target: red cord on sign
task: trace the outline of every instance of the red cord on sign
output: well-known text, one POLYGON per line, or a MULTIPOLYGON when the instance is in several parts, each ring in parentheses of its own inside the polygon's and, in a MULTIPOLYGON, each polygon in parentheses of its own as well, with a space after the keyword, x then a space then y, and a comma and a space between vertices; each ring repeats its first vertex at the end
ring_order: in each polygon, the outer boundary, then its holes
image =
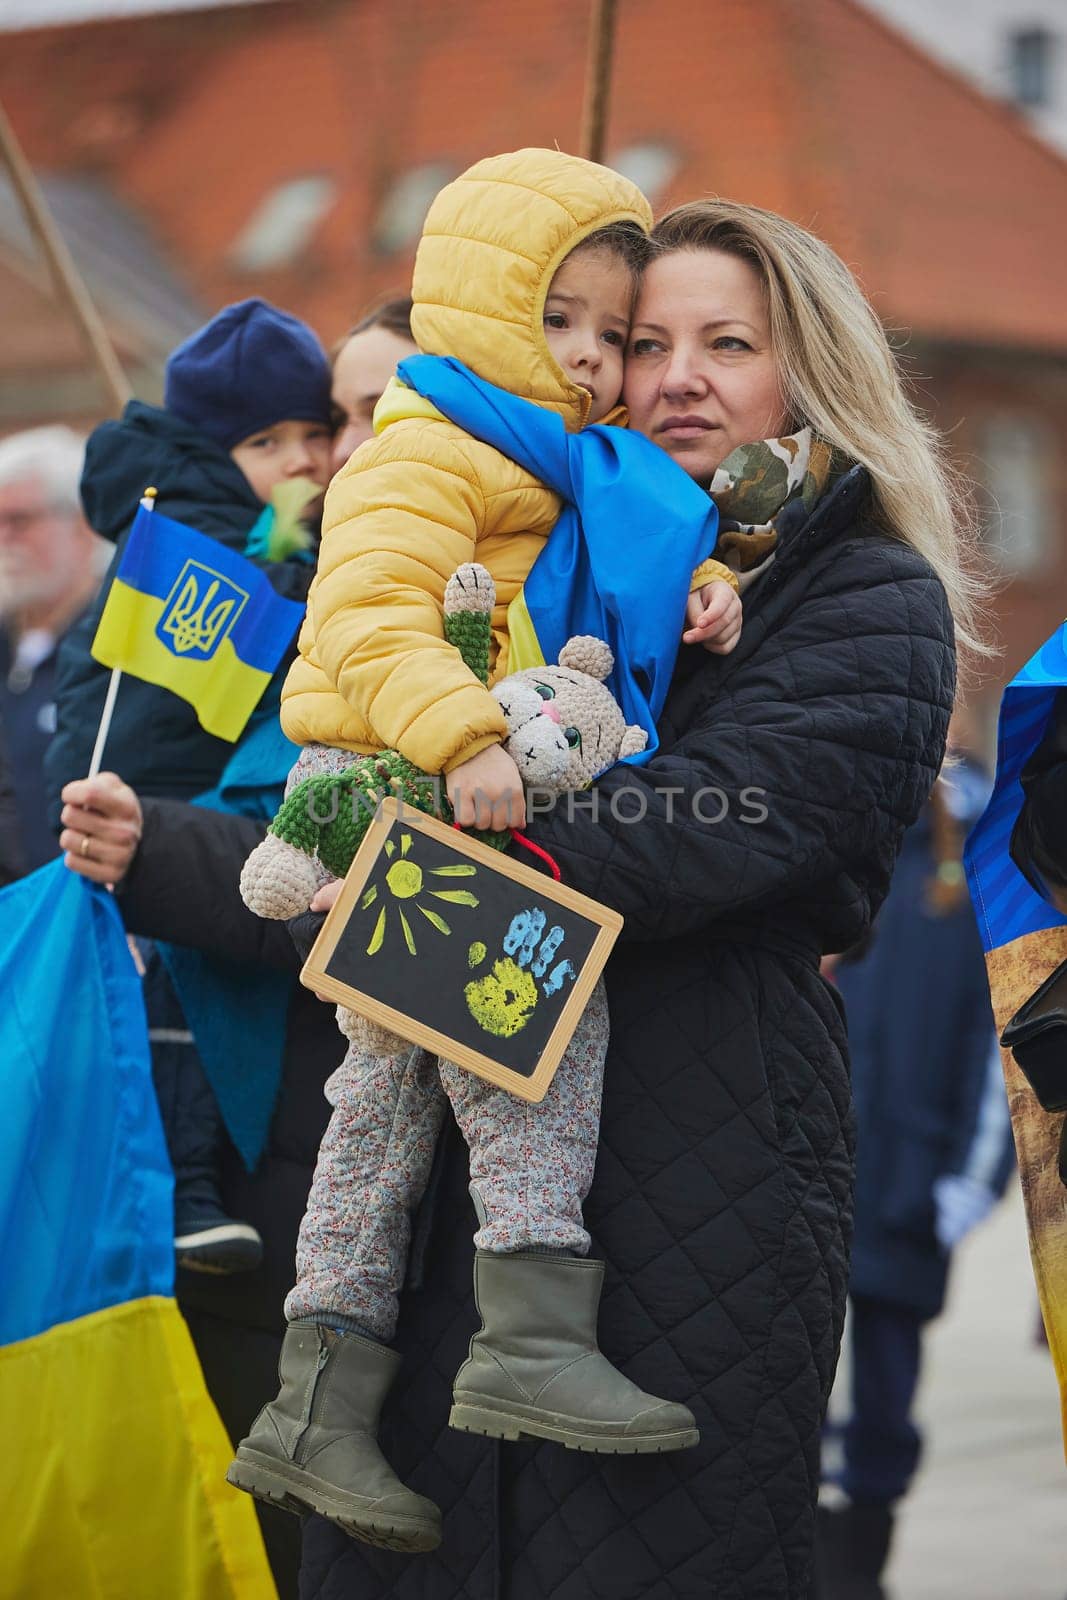
MULTIPOLYGON (((562 878, 561 869, 553 857, 545 850, 516 829, 509 829, 510 836, 513 840, 542 861, 549 869, 555 881, 560 882, 562 878)), ((452 827, 457 831, 464 831, 459 823, 453 819, 452 827)))
POLYGON ((529 839, 517 829, 509 829, 512 839, 538 858, 547 865, 555 881, 560 882, 562 877, 561 869, 552 856, 544 849, 529 839))

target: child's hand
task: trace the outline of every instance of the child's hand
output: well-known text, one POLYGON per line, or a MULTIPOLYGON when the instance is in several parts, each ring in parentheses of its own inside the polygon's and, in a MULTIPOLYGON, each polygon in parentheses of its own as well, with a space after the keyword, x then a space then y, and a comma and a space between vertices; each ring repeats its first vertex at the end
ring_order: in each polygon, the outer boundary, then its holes
POLYGON ((508 828, 523 828, 526 819, 523 783, 515 762, 499 745, 492 745, 446 774, 446 791, 459 826, 504 832, 508 828))
POLYGON ((311 901, 308 910, 314 913, 321 913, 328 912, 336 902, 344 885, 344 879, 334 879, 319 887, 311 901))
POLYGON ((700 644, 713 653, 726 655, 734 649, 740 636, 742 624, 742 604, 739 596, 728 582, 722 579, 717 579, 690 594, 686 609, 687 627, 682 636, 683 642, 690 644, 700 644))

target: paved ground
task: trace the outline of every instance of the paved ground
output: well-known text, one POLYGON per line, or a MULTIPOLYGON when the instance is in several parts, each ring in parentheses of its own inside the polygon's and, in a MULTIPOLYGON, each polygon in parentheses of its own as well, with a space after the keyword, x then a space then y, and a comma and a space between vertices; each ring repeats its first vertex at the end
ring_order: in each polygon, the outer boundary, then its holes
POLYGON ((1036 1303, 1028 1256, 1021 1200, 1015 1187, 993 1219, 966 1241, 957 1254, 948 1310, 928 1331, 920 1410, 926 1425, 927 1452, 912 1494, 902 1506, 887 1581, 890 1600, 1064 1600, 1067 1595, 1067 1476, 1060 1433, 1057 1393, 1047 1352, 1033 1344, 1036 1303))

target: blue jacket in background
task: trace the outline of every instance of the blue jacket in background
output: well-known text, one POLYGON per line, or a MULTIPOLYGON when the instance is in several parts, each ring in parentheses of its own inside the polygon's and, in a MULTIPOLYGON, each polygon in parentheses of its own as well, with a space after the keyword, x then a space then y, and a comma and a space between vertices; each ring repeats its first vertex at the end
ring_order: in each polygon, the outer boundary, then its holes
MULTIPOLYGON (((96 600, 65 638, 58 653, 55 687, 58 726, 44 762, 51 824, 58 828, 59 792, 68 781, 86 776, 111 672, 92 658, 90 648, 134 516, 146 486, 158 489, 158 509, 241 554, 265 508, 230 455, 193 427, 164 410, 132 400, 119 420, 99 425, 88 440, 81 490, 87 519, 96 532, 117 544, 116 554, 96 600)), ((191 705, 165 689, 123 675, 103 762, 142 795, 189 800, 215 787, 235 747, 203 730, 191 705)), ((263 564, 279 594, 304 601, 315 567, 299 560, 263 564)), ((278 669, 279 680, 287 670, 289 658, 278 669)))
MULTIPOLYGON (((933 1183, 943 1175, 965 1174, 1001 1193, 1012 1168, 1013 1156, 1009 1117, 980 937, 969 898, 965 894, 953 910, 939 914, 927 902, 935 867, 928 809, 906 835, 890 891, 877 919, 871 944, 860 961, 842 964, 837 975, 847 1012, 857 1124, 855 1231, 850 1292, 908 1306, 924 1317, 935 1317, 944 1303, 949 1258, 936 1239, 933 1183)), ((964 832, 978 819, 988 794, 988 784, 979 768, 965 763, 951 774, 951 807, 964 832)))

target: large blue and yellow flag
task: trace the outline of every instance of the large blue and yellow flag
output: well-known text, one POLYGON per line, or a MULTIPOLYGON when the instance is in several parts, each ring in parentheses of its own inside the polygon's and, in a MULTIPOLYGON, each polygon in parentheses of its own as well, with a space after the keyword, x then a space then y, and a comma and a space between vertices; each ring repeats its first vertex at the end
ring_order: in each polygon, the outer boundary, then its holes
POLYGON ((91 647, 97 661, 167 689, 189 702, 208 733, 236 742, 303 619, 304 606, 278 596, 264 573, 248 560, 202 534, 141 505, 133 524, 91 647))
MULTIPOLYGON (((1030 995, 1067 956, 1067 918, 1037 893, 1009 856, 1011 832, 1024 800, 1019 775, 1045 734, 1059 690, 1067 688, 1067 627, 1064 623, 1016 675, 1005 690, 1000 711, 996 780, 987 808, 968 839, 965 856, 968 881, 984 946, 993 1008, 998 1034, 1030 995)), ((1062 1116, 1044 1111, 1009 1050, 1002 1054, 1027 1217, 1034 1274, 1060 1392, 1065 1439, 1067 1435, 1067 1194, 1057 1172, 1062 1116)))
POLYGON ((156 1600, 269 1600, 275 1593, 252 1504, 223 1482, 231 1448, 206 1389, 191 1339, 174 1297, 172 1178, 153 1088, 141 989, 113 898, 55 861, 0 893, 0 1080, 3 1096, 0 1143, 0 1490, 5 1532, 0 1578, 1 1600, 55 1600, 61 1596, 149 1596, 156 1600))

